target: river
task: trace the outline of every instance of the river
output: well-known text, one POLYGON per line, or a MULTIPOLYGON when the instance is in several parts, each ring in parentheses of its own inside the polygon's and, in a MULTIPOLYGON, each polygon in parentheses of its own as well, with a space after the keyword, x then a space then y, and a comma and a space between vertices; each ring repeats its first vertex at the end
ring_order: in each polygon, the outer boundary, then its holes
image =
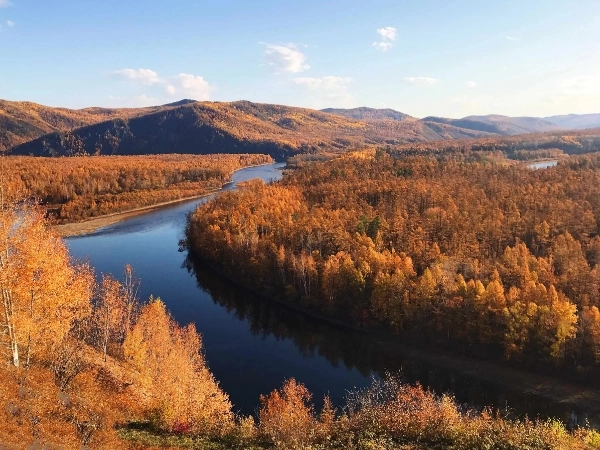
MULTIPOLYGON (((326 393, 336 405, 342 405, 347 391, 370 385, 373 377, 401 370, 407 381, 417 382, 438 392, 451 392, 459 402, 479 407, 490 405, 499 408, 509 407, 518 416, 557 416, 566 421, 582 421, 589 416, 594 422, 597 415, 514 389, 502 387, 461 370, 449 370, 418 356, 413 351, 397 347, 393 341, 338 327, 258 297, 229 282, 190 258, 186 252, 179 251, 178 241, 183 238, 186 215, 211 197, 207 197, 161 208, 100 229, 91 234, 67 239, 67 244, 74 258, 90 261, 98 273, 112 273, 119 278, 125 264, 131 264, 141 281, 140 296, 143 301, 152 294, 165 302, 175 319, 183 325, 193 321, 202 335, 205 352, 210 368, 223 389, 229 394, 236 410, 248 415, 256 412, 259 396, 279 387, 285 379, 293 377, 308 386, 318 406, 326 393)), ((224 190, 235 189, 236 183, 258 177, 266 181, 280 179, 284 163, 239 170, 232 176, 233 182, 225 186, 224 190)))
POLYGON ((556 166, 558 164, 558 160, 550 160, 546 161, 541 161, 533 163, 528 164, 528 167, 532 169, 542 169, 556 166))

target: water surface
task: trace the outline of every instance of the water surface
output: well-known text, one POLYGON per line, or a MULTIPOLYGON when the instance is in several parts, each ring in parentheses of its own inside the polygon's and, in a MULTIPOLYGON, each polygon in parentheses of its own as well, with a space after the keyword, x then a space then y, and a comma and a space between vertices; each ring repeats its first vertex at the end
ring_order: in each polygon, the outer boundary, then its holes
POLYGON ((558 164, 558 160, 554 160, 550 161, 542 161, 534 163, 528 164, 528 167, 532 169, 542 169, 556 166, 558 164))
MULTIPOLYGON (((183 325, 193 321, 202 334, 206 356, 211 370, 223 388, 230 396, 236 410, 248 414, 254 413, 260 396, 280 386, 285 379, 292 377, 305 384, 314 395, 317 405, 325 394, 329 394, 336 405, 342 404, 347 391, 368 386, 372 378, 401 370, 408 382, 418 382, 439 392, 451 392, 459 402, 479 407, 491 405, 500 408, 510 407, 517 415, 542 416, 557 416, 567 421, 575 419, 581 423, 589 414, 515 390, 507 390, 473 376, 444 369, 408 355, 388 340, 338 327, 258 297, 224 279, 178 250, 178 242, 182 238, 187 214, 206 201, 208 197, 161 208, 103 228, 92 234, 66 239, 71 252, 78 259, 88 259, 99 273, 111 273, 119 277, 125 264, 132 264, 141 282, 141 298, 146 300, 150 294, 163 299, 176 320, 183 325)), ((266 181, 280 179, 283 163, 240 170, 233 175, 233 182, 225 186, 225 190, 235 189, 235 183, 258 177, 266 181)))

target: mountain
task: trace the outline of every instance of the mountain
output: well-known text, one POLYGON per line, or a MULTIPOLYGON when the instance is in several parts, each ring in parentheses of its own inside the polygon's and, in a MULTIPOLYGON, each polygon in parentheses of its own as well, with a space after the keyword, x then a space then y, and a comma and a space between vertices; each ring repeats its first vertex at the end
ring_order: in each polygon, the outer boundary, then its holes
POLYGON ((544 119, 555 124, 562 129, 583 129, 600 127, 600 114, 584 114, 580 115, 574 114, 564 115, 546 117, 544 119))
POLYGON ((70 130, 84 126, 101 122, 116 118, 127 118, 164 108, 169 106, 145 108, 131 108, 113 109, 96 107, 76 110, 64 108, 49 107, 30 102, 15 102, 0 100, 0 153, 14 146, 53 132, 70 130))
POLYGON ((600 126, 600 114, 555 116, 543 118, 529 117, 511 117, 498 115, 470 116, 460 119, 436 117, 415 118, 396 110, 367 108, 315 110, 247 102, 201 102, 185 99, 171 104, 142 108, 89 108, 81 109, 53 108, 29 102, 13 102, 0 100, 0 153, 10 149, 12 154, 57 155, 86 154, 131 154, 177 152, 184 153, 245 152, 265 151, 278 159, 297 152, 338 151, 373 145, 397 145, 437 140, 482 138, 500 135, 512 135, 568 129, 581 129, 600 126))
POLYGON ((195 154, 222 153, 267 153, 278 159, 300 152, 339 151, 374 145, 392 145, 436 139, 451 139, 489 136, 489 133, 457 128, 450 125, 421 122, 415 119, 402 121, 392 120, 357 121, 340 116, 309 109, 241 101, 231 103, 183 101, 169 105, 141 110, 128 114, 119 114, 119 110, 112 110, 113 116, 108 120, 66 131, 58 130, 12 148, 10 154, 52 156, 88 154, 122 154, 190 153, 195 154))
POLYGON ((392 109, 377 109, 365 107, 357 107, 359 108, 347 109, 328 108, 320 110, 325 113, 337 115, 356 120, 364 120, 369 121, 387 119, 403 121, 402 120, 416 119, 408 115, 392 109))
POLYGON ((470 116, 460 119, 452 119, 436 117, 427 117, 421 120, 442 123, 468 129, 488 132, 503 135, 513 135, 561 130, 574 130, 600 127, 600 114, 585 114, 581 115, 571 114, 570 115, 543 117, 544 118, 532 117, 511 117, 499 115, 474 116, 470 116))
POLYGON ((502 135, 513 135, 537 132, 551 131, 561 129, 556 124, 544 119, 532 117, 511 117, 499 115, 488 115, 484 116, 468 116, 461 119, 451 119, 432 117, 426 118, 422 120, 440 122, 459 127, 467 128, 480 131, 485 131, 502 135))
POLYGON ((417 119, 404 113, 391 109, 377 109, 364 107, 349 109, 340 109, 328 108, 320 111, 357 120, 368 121, 393 120, 400 121, 423 121, 427 127, 437 128, 431 123, 443 124, 462 129, 463 134, 467 130, 503 135, 513 135, 560 130, 593 128, 600 127, 600 114, 588 114, 578 115, 574 114, 559 116, 541 117, 512 117, 500 115, 473 115, 458 119, 430 116, 421 119, 417 119))

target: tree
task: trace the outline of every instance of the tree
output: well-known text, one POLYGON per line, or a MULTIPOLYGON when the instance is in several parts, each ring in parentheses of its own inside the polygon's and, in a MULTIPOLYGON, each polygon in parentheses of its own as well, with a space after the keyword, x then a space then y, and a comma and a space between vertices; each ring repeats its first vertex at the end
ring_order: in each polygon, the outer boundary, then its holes
MULTIPOLYGON (((261 396, 261 408, 259 412, 260 421, 259 426, 260 431, 269 438, 279 447, 294 449, 304 449, 314 438, 314 434, 318 426, 311 400, 312 396, 306 387, 302 384, 297 383, 295 379, 291 378, 285 382, 280 390, 274 390, 267 396, 261 396)), ((324 422, 331 422, 331 409, 329 404, 329 411, 325 411, 324 422)))
POLYGON ((203 433, 218 434, 226 432, 232 426, 233 416, 228 396, 221 390, 207 367, 201 352, 202 346, 200 337, 192 324, 182 328, 175 323, 169 315, 163 302, 159 299, 151 299, 149 303, 142 308, 137 322, 127 336, 123 344, 125 358, 134 366, 139 373, 137 380, 141 387, 148 395, 145 405, 150 415, 156 418, 157 425, 170 430, 185 430, 203 433))
POLYGON ((2 333, 3 344, 10 348, 11 364, 18 367, 23 364, 28 367, 33 357, 50 358, 53 350, 66 337, 74 323, 89 315, 91 308, 91 299, 93 283, 93 273, 87 265, 73 265, 69 259, 68 252, 63 242, 49 230, 41 212, 37 208, 27 207, 4 207, 0 212, 0 291, 2 295, 2 324, 7 333, 2 333))

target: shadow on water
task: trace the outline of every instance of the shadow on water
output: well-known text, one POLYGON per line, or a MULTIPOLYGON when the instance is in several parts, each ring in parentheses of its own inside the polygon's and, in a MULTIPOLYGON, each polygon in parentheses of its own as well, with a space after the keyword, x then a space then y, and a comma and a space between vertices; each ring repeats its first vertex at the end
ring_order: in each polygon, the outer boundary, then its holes
MULTIPOLYGON (((406 349, 395 340, 348 329, 315 318, 270 300, 262 298, 234 284, 189 254, 182 265, 196 277, 199 287, 210 295, 214 303, 224 308, 240 321, 247 322, 252 335, 264 338, 273 337, 279 340, 290 340, 304 358, 309 358, 318 355, 324 357, 333 367, 344 367, 348 370, 355 370, 365 377, 381 377, 388 373, 400 373, 404 381, 412 384, 417 383, 437 393, 451 393, 459 403, 478 409, 490 407, 506 412, 512 417, 548 418, 558 417, 571 426, 582 425, 598 415, 554 402, 541 397, 512 390, 467 374, 468 370, 462 371, 452 370, 420 359, 415 349, 406 349)), ((322 385, 314 394, 317 400, 327 392, 322 385)), ((338 405, 343 404, 343 395, 338 394, 331 399, 338 405)))

